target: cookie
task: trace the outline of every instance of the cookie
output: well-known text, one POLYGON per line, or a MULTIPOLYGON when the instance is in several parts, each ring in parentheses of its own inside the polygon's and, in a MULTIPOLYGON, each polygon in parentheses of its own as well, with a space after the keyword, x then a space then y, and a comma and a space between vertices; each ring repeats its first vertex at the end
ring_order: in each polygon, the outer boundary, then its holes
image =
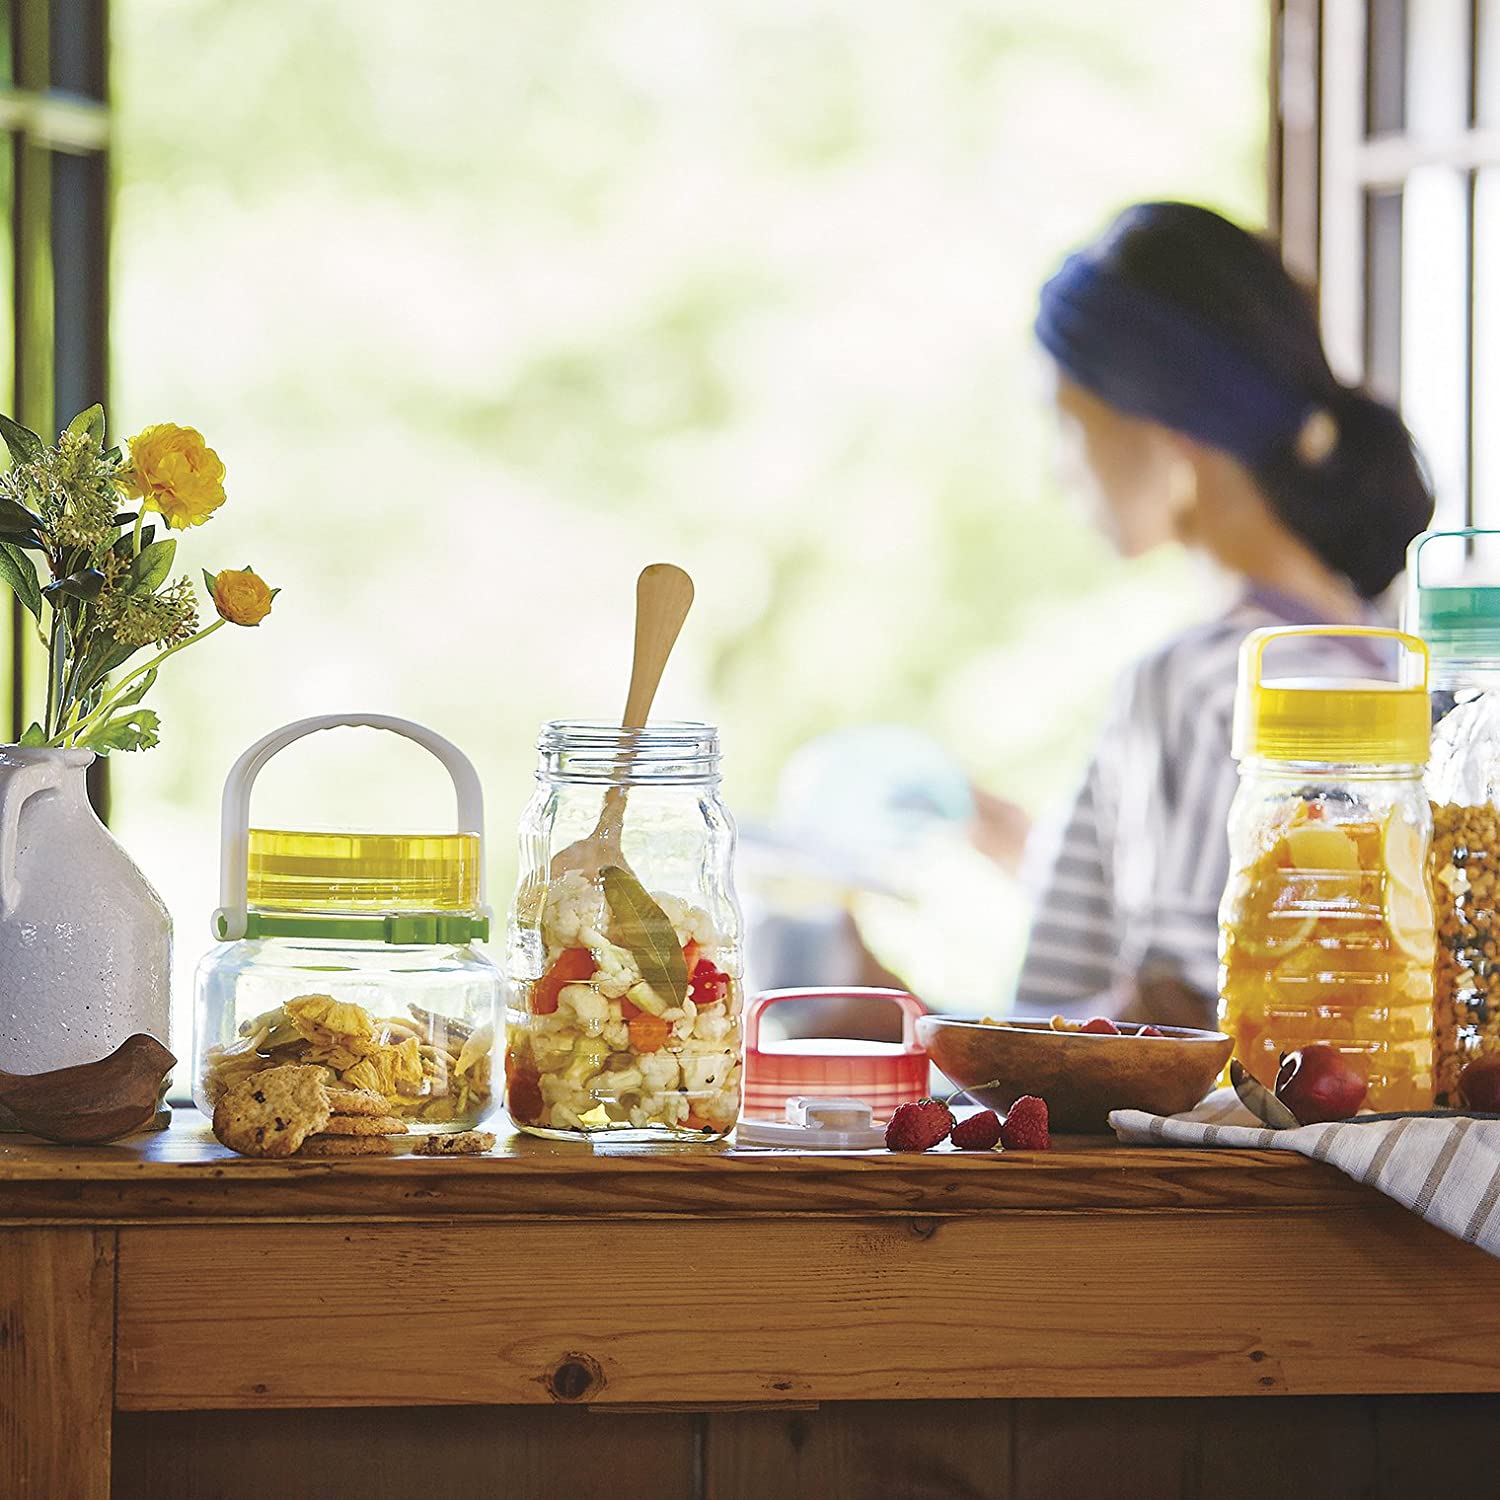
POLYGON ((397 1117, 386 1115, 348 1115, 332 1114, 323 1128, 323 1134, 353 1137, 405 1134, 408 1129, 408 1125, 397 1117))
POLYGON ((332 1115, 363 1116, 383 1116, 390 1114, 390 1102, 385 1096, 372 1090, 335 1087, 329 1089, 330 1107, 332 1115))
POLYGON ((413 1154, 436 1157, 488 1153, 496 1144, 496 1134, 486 1131, 465 1131, 456 1133, 429 1135, 415 1143, 412 1149, 413 1154))
POLYGON ((328 1095, 322 1068, 297 1065, 282 1065, 257 1072, 224 1092, 213 1113, 213 1133, 226 1147, 244 1155, 267 1157, 290 1157, 308 1136, 323 1130, 330 1118, 328 1095))
POLYGON ((388 1156, 394 1154, 395 1147, 388 1137, 381 1135, 367 1135, 359 1136, 328 1134, 316 1134, 305 1139, 297 1155, 301 1157, 327 1157, 388 1156))

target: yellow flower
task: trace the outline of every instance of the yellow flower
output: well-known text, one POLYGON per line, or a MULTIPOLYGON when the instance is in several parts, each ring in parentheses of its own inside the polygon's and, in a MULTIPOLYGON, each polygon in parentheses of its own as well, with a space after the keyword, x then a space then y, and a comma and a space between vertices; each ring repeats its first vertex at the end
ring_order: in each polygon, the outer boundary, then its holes
POLYGON ((255 626, 270 613, 273 597, 280 590, 273 590, 248 567, 242 570, 221 570, 212 578, 212 591, 213 601, 220 616, 232 623, 243 626, 255 626))
POLYGON ((223 463, 197 430, 169 423, 149 426, 129 442, 131 465, 122 476, 127 494, 141 501, 143 509, 160 512, 169 528, 182 529, 205 522, 225 501, 223 463))

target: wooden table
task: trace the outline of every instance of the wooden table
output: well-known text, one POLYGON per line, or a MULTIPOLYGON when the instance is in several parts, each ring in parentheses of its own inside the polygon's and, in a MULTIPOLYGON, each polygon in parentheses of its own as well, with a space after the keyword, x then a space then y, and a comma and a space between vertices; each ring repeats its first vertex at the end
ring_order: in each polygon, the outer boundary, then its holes
POLYGON ((110 1147, 71 1149, 0 1136, 0 1500, 93 1500, 151 1495, 361 1498, 444 1494, 629 1497, 1070 1495, 1234 1495, 1283 1466, 1278 1495, 1424 1494, 1440 1471, 1444 1492, 1492 1493, 1492 1397, 1371 1401, 1374 1394, 1500 1392, 1500 1265, 1324 1167, 1285 1153, 1128 1149, 1100 1141, 1060 1142, 1051 1154, 809 1155, 715 1148, 598 1149, 510 1137, 488 1158, 257 1162, 226 1154, 190 1112, 171 1131, 110 1147))

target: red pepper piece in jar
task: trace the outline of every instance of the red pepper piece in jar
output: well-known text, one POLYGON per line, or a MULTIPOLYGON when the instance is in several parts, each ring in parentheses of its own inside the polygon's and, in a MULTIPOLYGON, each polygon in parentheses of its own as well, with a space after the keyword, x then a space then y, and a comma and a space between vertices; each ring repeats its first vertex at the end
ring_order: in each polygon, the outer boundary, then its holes
POLYGON ((535 1123, 540 1120, 544 1106, 538 1073, 525 1063, 512 1061, 512 1055, 508 1053, 506 1060, 507 1083, 506 1100, 507 1107, 513 1118, 522 1123, 535 1123))
POLYGON ((532 988, 530 1011, 538 1016, 556 1013, 561 989, 568 984, 592 979, 596 967, 593 955, 588 948, 565 949, 532 988))
POLYGON ((716 968, 711 960, 703 959, 691 970, 691 987, 690 996, 699 1008, 725 1000, 731 982, 729 976, 716 968))

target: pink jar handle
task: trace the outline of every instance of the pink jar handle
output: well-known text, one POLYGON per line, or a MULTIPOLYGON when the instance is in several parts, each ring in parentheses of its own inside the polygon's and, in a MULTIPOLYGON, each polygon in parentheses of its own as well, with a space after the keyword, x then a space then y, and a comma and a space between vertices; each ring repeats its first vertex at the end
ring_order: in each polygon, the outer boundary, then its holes
POLYGON ((928 1013, 927 1007, 915 996, 908 992, 894 989, 858 988, 814 988, 768 991, 756 996, 745 1008, 745 1045, 747 1049, 758 1049, 761 1013, 769 1006, 786 1000, 857 999, 884 1000, 896 1004, 902 1012, 902 1051, 908 1054, 925 1054, 925 1049, 916 1039, 915 1021, 928 1013))

